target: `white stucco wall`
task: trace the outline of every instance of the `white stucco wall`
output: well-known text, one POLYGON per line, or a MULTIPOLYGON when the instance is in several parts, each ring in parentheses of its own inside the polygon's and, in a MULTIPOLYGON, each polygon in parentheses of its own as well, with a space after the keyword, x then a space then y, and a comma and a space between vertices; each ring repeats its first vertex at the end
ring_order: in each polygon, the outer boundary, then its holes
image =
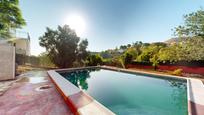
POLYGON ((10 45, 0 45, 0 80, 4 80, 13 79, 15 78, 15 47, 10 45))
POLYGON ((30 55, 30 41, 27 39, 19 38, 15 40, 12 42, 16 44, 16 53, 21 54, 30 55))

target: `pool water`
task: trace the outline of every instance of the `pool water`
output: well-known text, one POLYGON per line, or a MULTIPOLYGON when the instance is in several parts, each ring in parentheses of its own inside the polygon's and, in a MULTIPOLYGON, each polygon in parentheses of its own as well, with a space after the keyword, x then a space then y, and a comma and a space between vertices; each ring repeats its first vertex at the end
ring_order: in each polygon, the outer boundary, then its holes
POLYGON ((85 91, 95 99, 109 109, 115 113, 119 115, 187 115, 187 90, 186 81, 184 80, 170 79, 162 77, 158 77, 148 76, 136 74, 131 74, 102 69, 87 69, 85 70, 80 70, 69 72, 59 73, 63 76, 68 80, 81 89, 85 91))

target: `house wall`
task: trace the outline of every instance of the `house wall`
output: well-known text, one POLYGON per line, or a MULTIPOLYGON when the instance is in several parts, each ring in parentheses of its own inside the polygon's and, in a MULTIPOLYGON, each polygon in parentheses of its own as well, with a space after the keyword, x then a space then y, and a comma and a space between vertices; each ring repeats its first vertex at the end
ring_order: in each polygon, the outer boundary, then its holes
POLYGON ((0 45, 0 80, 5 80, 14 79, 15 77, 15 47, 10 45, 0 45))
POLYGON ((28 39, 24 39, 18 38, 20 39, 16 39, 16 40, 12 42, 16 44, 16 53, 21 54, 30 55, 30 44, 28 39))

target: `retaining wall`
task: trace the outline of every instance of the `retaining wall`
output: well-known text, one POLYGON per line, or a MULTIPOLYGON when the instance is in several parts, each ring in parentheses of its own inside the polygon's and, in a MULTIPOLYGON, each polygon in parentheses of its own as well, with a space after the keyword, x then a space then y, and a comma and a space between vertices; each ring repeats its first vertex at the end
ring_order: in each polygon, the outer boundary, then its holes
POLYGON ((14 79, 15 77, 15 48, 14 46, 6 45, 0 45, 0 80, 5 80, 14 79))
MULTIPOLYGON (((182 72, 189 73, 200 74, 204 75, 204 67, 196 67, 184 66, 170 65, 160 65, 159 64, 158 69, 162 70, 166 70, 173 71, 177 69, 181 69, 184 71, 182 72)), ((149 69, 153 69, 153 67, 149 65, 142 65, 130 64, 126 67, 130 68, 134 68, 149 69)))

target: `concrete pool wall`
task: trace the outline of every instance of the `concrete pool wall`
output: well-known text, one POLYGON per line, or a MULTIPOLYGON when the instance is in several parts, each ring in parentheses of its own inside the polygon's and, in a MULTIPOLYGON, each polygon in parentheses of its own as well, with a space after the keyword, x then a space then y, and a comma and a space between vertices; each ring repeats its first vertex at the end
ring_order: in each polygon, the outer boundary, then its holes
POLYGON ((48 71, 48 74, 52 80, 60 94, 63 96, 65 101, 74 114, 81 115, 99 114, 108 115, 113 115, 114 113, 112 112, 107 108, 95 100, 85 92, 81 90, 63 77, 58 73, 66 71, 71 71, 83 69, 96 68, 106 69, 115 71, 119 71, 132 74, 138 74, 149 75, 159 77, 165 77, 175 79, 183 80, 187 81, 188 110, 188 115, 204 115, 204 88, 203 84, 200 80, 191 78, 185 78, 177 76, 170 75, 166 75, 154 73, 139 71, 124 69, 114 67, 104 66, 93 66, 93 67, 73 68, 52 70, 48 71))

